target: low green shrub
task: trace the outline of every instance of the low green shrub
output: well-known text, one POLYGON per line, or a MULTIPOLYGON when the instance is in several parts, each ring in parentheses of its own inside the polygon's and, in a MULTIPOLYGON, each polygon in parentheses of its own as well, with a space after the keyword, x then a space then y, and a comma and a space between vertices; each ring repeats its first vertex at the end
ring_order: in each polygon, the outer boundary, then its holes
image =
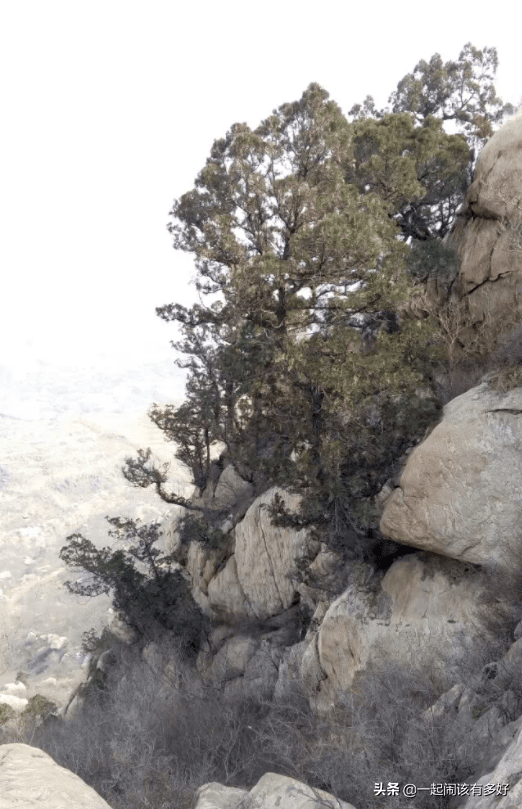
POLYGON ((138 527, 139 520, 106 518, 116 528, 108 534, 129 543, 125 549, 98 548, 80 534, 73 534, 67 537, 68 545, 61 548, 60 557, 69 567, 82 569, 92 575, 89 580, 66 581, 65 585, 70 592, 84 596, 95 596, 103 593, 112 594, 114 607, 128 625, 142 638, 154 639, 158 633, 167 632, 174 634, 181 639, 189 653, 197 654, 203 636, 208 628, 208 623, 192 596, 189 584, 180 569, 175 567, 172 556, 161 553, 154 545, 161 535, 157 522, 138 527), (137 566, 145 567, 145 573, 137 566))
POLYGON ((4 703, 0 703, 0 726, 5 725, 6 721, 7 722, 15 716, 15 712, 12 707, 4 703))
POLYGON ((37 694, 30 698, 27 705, 22 713, 22 716, 39 717, 43 719, 52 714, 56 713, 58 709, 57 705, 49 700, 41 694, 37 694))

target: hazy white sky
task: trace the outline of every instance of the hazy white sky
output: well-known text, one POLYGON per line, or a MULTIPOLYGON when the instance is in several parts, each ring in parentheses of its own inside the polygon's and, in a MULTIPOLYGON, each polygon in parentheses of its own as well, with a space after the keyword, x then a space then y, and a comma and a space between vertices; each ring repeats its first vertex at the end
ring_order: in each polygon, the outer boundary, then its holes
POLYGON ((191 188, 215 138, 223 136, 232 123, 243 120, 254 127, 278 105, 298 98, 312 80, 322 84, 345 112, 369 93, 382 106, 403 76, 438 51, 444 60, 457 58, 465 42, 497 47, 500 61, 496 87, 503 100, 517 104, 521 97, 519 32, 512 24, 512 4, 496 2, 494 15, 446 0, 428 6, 418 3, 264 0, 256 5, 234 0, 187 2, 100 0, 3 0, 0 13, 1 114, 0 181, 1 212, 0 267, 0 365, 29 365, 38 357, 57 363, 102 361, 100 351, 129 363, 175 357, 169 344, 174 328, 155 316, 155 307, 174 301, 189 304, 195 299, 191 258, 173 251, 166 225, 173 200, 191 188))

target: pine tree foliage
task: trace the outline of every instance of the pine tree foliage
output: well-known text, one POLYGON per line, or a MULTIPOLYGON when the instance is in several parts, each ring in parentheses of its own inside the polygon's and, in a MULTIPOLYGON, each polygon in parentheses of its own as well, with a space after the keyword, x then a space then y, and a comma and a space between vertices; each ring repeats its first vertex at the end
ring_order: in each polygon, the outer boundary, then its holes
MULTIPOLYGON (((383 553, 375 498, 407 447, 416 443, 441 414, 432 372, 445 357, 436 311, 421 320, 403 320, 399 314, 414 288, 436 274, 450 286, 457 269, 455 252, 444 241, 468 187, 478 148, 512 107, 497 97, 493 83, 498 61, 495 48, 476 49, 468 42, 456 62, 443 63, 438 53, 402 79, 389 100, 392 109, 378 110, 370 96, 350 110, 351 122, 319 84, 310 84, 299 100, 281 105, 255 129, 238 122, 215 144, 193 187, 173 204, 169 227, 174 247, 194 257, 199 303, 187 308, 175 302, 156 309, 160 318, 177 324, 182 338, 172 344, 178 353, 177 365, 188 370, 186 398, 181 408, 152 405, 149 416, 176 446, 176 457, 188 466, 202 495, 212 473, 211 451, 220 443, 239 474, 259 493, 276 484, 302 495, 299 510, 289 513, 279 497, 267 508, 276 524, 308 528, 331 547, 364 559, 383 553), (443 126, 451 120, 458 133, 448 135, 443 126)), ((162 588, 152 556, 152 576, 144 579, 124 552, 98 551, 78 534, 63 558, 93 573, 95 588, 112 588, 119 603, 139 625, 142 605, 149 607, 149 588, 162 588)), ((168 466, 157 467, 149 450, 140 450, 136 459, 128 458, 122 473, 136 487, 154 486, 162 500, 186 508, 184 536, 216 546, 222 539, 221 525, 228 514, 168 491, 168 466)), ((153 618, 161 624, 169 619, 163 612, 153 618)))
POLYGON ((443 62, 439 53, 434 54, 429 61, 420 60, 413 70, 400 81, 388 100, 390 107, 378 111, 372 96, 367 96, 363 104, 354 104, 349 113, 353 120, 365 127, 392 121, 396 115, 407 115, 415 126, 416 137, 420 137, 421 141, 439 139, 439 151, 426 162, 421 160, 416 178, 425 187, 426 196, 414 197, 401 208, 399 223, 405 235, 416 239, 443 238, 447 232, 471 182, 479 151, 507 115, 513 115, 517 108, 503 101, 496 93, 494 82, 498 65, 498 55, 495 47, 479 49, 467 42, 456 61, 443 62), (451 122, 458 135, 445 136, 442 127, 444 122, 451 122), (457 139, 459 135, 468 148, 467 152, 457 139))
POLYGON ((195 284, 202 297, 220 293, 221 301, 186 308, 174 303, 156 310, 164 320, 178 322, 184 339, 173 345, 189 358, 177 362, 190 370, 186 404, 175 411, 154 409, 150 416, 178 442, 178 458, 188 463, 200 488, 208 475, 211 444, 222 440, 239 473, 264 488, 275 483, 307 493, 307 505, 300 518, 279 512, 279 520, 302 519, 309 524, 329 524, 332 544, 348 525, 350 537, 363 535, 375 518, 370 501, 413 431, 423 430, 437 412, 435 402, 416 397, 415 390, 423 383, 433 350, 429 342, 435 327, 433 320, 399 325, 396 311, 414 287, 404 265, 409 252, 396 221, 397 209, 404 201, 426 193, 417 178, 417 165, 436 154, 442 175, 448 162, 467 151, 462 139, 450 142, 451 159, 440 157, 447 145, 438 127, 419 137, 409 116, 395 116, 393 123, 367 135, 367 150, 360 148, 363 138, 321 87, 312 83, 299 101, 283 105, 252 131, 246 124, 235 124, 224 138, 217 141, 193 188, 174 204, 170 228, 176 248, 193 254, 198 273, 195 284), (397 439, 383 441, 384 425, 397 439), (373 170, 374 187, 361 187, 373 170))
POLYGON ((67 536, 67 545, 60 550, 60 558, 70 567, 80 569, 89 575, 74 581, 66 581, 65 585, 72 594, 88 597, 111 593, 115 610, 122 616, 127 624, 138 633, 139 637, 150 640, 165 632, 173 633, 182 640, 188 653, 197 653, 206 625, 205 619, 191 596, 189 585, 180 570, 173 565, 173 557, 160 551, 155 545, 161 535, 158 522, 138 527, 139 520, 106 517, 113 529, 108 532, 110 536, 126 543, 126 547, 113 550, 108 547, 100 549, 79 533, 67 536))

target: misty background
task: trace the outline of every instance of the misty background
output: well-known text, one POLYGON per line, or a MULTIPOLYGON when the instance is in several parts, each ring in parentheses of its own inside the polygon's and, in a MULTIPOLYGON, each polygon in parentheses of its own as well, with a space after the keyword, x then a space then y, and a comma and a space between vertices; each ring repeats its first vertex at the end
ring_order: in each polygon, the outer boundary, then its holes
MULTIPOLYGON (((340 4, 336 2, 265 2, 259 7, 237 2, 186 4, 154 0, 147 2, 94 1, 90 3, 22 0, 3 4, 0 14, 0 58, 2 77, 1 196, 0 412, 37 416, 39 390, 52 398, 77 396, 94 386, 107 391, 114 376, 159 378, 172 399, 183 396, 184 373, 173 366, 176 327, 157 318, 154 308, 174 301, 187 305, 197 301, 191 257, 174 251, 166 227, 173 200, 192 187, 215 139, 223 136, 234 122, 245 121, 253 128, 279 104, 298 99, 311 81, 320 83, 345 113, 370 93, 380 108, 402 77, 438 51, 444 60, 456 59, 465 43, 498 48, 497 92, 505 102, 520 102, 519 38, 499 3, 494 16, 471 15, 469 7, 443 1, 431 10, 429 22, 418 3, 340 4)), ((144 390, 143 407, 152 401, 144 390)))

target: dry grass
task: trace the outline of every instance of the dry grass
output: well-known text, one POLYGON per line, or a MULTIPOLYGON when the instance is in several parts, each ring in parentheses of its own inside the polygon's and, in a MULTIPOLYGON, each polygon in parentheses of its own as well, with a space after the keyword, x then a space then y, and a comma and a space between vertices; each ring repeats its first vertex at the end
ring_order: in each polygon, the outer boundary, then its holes
MULTIPOLYGON (((43 723, 28 739, 16 738, 38 746, 93 787, 115 809, 190 809, 196 788, 210 781, 250 789, 266 771, 287 774, 317 789, 323 789, 361 809, 375 809, 379 805, 373 791, 375 782, 415 783, 426 786, 433 782, 465 780, 480 753, 463 736, 457 725, 427 718, 425 712, 452 683, 443 665, 409 669, 384 660, 375 662, 327 718, 314 715, 305 696, 297 688, 291 698, 273 702, 231 701, 201 683, 193 667, 168 643, 157 645, 155 657, 147 662, 128 649, 121 655, 119 672, 110 691, 91 697, 83 710, 68 720, 43 723)), ((411 807, 411 802, 400 797, 386 797, 386 808, 411 807)), ((415 802, 416 809, 431 809, 433 797, 421 792, 415 802)), ((436 805, 445 809, 444 797, 436 805)))
POLYGON ((475 322, 467 307, 467 302, 453 297, 442 302, 424 293, 413 300, 415 304, 413 308, 417 317, 433 316, 439 328, 433 338, 435 344, 443 347, 445 358, 433 371, 434 386, 441 402, 445 404, 478 384, 486 374, 501 374, 493 377, 492 385, 507 386, 515 387, 521 383, 522 379, 514 367, 522 364, 522 325, 518 316, 515 312, 500 322, 491 315, 487 315, 482 322, 475 322))

